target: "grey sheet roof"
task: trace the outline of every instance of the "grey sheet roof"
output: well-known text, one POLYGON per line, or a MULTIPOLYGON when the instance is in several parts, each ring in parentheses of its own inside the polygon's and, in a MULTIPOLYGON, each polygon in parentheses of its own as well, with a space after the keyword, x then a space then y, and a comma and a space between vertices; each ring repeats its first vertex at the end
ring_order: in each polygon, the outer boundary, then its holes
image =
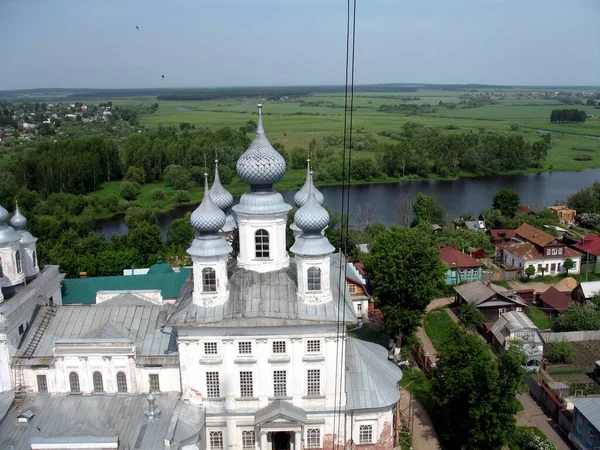
POLYGON ((176 396, 156 395, 156 405, 163 412, 159 418, 149 423, 144 415, 147 405, 146 396, 40 396, 27 396, 22 409, 37 409, 36 413, 29 423, 17 425, 16 420, 21 411, 11 410, 0 424, 0 448, 7 449, 14 447, 15 450, 29 450, 31 437, 45 437, 118 436, 123 447, 140 448, 147 450, 163 450, 163 440, 173 412, 179 401, 176 396), (136 442, 141 435, 140 445, 136 447, 136 442))
POLYGON ((506 291, 507 289, 501 286, 490 284, 485 281, 474 281, 474 282, 462 284, 454 287, 454 290, 462 296, 466 301, 473 302, 477 305, 481 303, 497 293, 506 291))
POLYGON ((512 331, 525 330, 531 330, 539 335, 536 341, 541 343, 542 341, 541 337, 537 328, 529 318, 523 312, 511 311, 503 314, 493 325, 490 331, 503 346, 512 331))
MULTIPOLYGON (((156 305, 119 305, 111 302, 94 305, 64 305, 57 308, 55 317, 51 320, 38 345, 32 357, 52 356, 56 340, 63 339, 133 339, 135 343, 137 354, 147 356, 162 356, 175 350, 175 341, 171 342, 171 335, 160 332, 160 327, 164 322, 167 316, 165 307, 156 305)), ((42 307, 32 328, 37 330, 44 315, 45 309, 50 307, 42 307)), ((29 337, 21 348, 26 349, 34 333, 30 333, 29 337)))
POLYGON ((596 430, 600 430, 600 397, 587 397, 583 398, 575 398, 571 400, 574 405, 596 429, 596 430))
POLYGON ((307 422, 307 418, 305 410, 290 403, 282 400, 274 400, 268 405, 256 411, 254 415, 254 424, 257 425, 272 421, 279 418, 283 418, 304 424, 307 422))
POLYGON ((383 408, 391 406, 400 399, 400 392, 397 386, 398 381, 402 378, 402 371, 393 363, 387 360, 388 353, 385 348, 377 344, 348 337, 346 347, 346 376, 347 406, 350 410, 383 408))
POLYGON ((349 324, 357 321, 352 305, 352 301, 344 277, 339 278, 340 262, 340 254, 331 256, 331 280, 333 300, 324 304, 306 304, 297 300, 296 289, 296 266, 292 259, 289 268, 267 273, 260 273, 237 268, 233 272, 229 280, 230 298, 225 304, 214 307, 203 307, 195 305, 192 301, 192 290, 191 279, 187 282, 182 291, 182 295, 176 304, 176 309, 168 320, 168 325, 197 325, 249 327, 295 325, 315 323, 327 323, 336 322, 338 318, 338 296, 341 291, 345 295, 342 300, 343 310, 343 319, 349 324))

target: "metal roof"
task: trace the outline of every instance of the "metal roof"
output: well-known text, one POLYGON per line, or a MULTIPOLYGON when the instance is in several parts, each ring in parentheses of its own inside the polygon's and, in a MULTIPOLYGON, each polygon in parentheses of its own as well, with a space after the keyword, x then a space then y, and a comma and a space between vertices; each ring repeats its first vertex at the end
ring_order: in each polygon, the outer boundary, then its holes
MULTIPOLYGON (((166 395, 156 395, 156 405, 163 414, 149 422, 144 413, 148 405, 145 396, 50 396, 39 395, 26 397, 22 410, 35 408, 37 412, 27 424, 15 424, 20 411, 11 409, 0 425, 0 443, 2 448, 18 450, 30 450, 30 439, 75 438, 79 439, 118 436, 120 441, 120 445, 126 448, 141 448, 147 450, 163 450, 163 440, 176 406, 180 402, 176 396, 166 395)), ((197 427, 202 428, 203 423, 199 423, 197 427)))
POLYGON ((492 333, 501 344, 504 345, 505 341, 510 335, 511 332, 521 330, 532 330, 538 334, 537 342, 543 342, 537 328, 529 318, 527 315, 521 312, 511 311, 503 314, 493 325, 491 329, 492 333))
POLYGON ((254 425, 260 425, 266 422, 269 422, 279 418, 284 418, 298 423, 305 424, 307 421, 306 411, 299 407, 295 406, 288 402, 281 400, 274 400, 268 405, 258 410, 254 414, 254 425))
POLYGON ((306 304, 297 299, 296 268, 295 262, 291 259, 289 268, 271 272, 261 273, 237 268, 229 278, 230 297, 223 305, 208 307, 198 306, 192 302, 192 292, 193 288, 191 280, 186 285, 172 315, 168 318, 168 325, 208 325, 218 327, 225 327, 229 326, 244 327, 295 325, 315 323, 332 323, 338 321, 338 296, 341 288, 344 295, 342 319, 348 323, 355 323, 357 320, 345 279, 339 277, 340 263, 340 255, 336 254, 331 256, 331 281, 333 300, 323 304, 306 304))
POLYGON ((347 405, 349 410, 382 408, 391 406, 400 399, 400 393, 397 384, 402 377, 402 371, 393 363, 388 360, 388 353, 385 348, 377 344, 348 337, 346 345, 346 377, 347 405))
MULTIPOLYGON (((176 352, 175 340, 171 335, 159 331, 166 318, 166 307, 148 304, 147 306, 127 306, 102 303, 97 305, 76 305, 63 306, 56 308, 56 314, 51 320, 47 328, 42 335, 34 353, 28 356, 35 358, 54 355, 54 349, 57 340, 71 339, 76 340, 96 340, 100 339, 118 342, 123 339, 130 339, 135 342, 137 354, 145 356, 162 356, 176 352)), ((33 325, 33 329, 38 329, 48 307, 42 307, 33 325)), ((25 349, 35 334, 31 333, 21 348, 25 349)), ((24 364, 29 360, 24 359, 24 364)))
POLYGON ((120 291, 143 290, 161 290, 163 298, 170 299, 177 297, 191 270, 183 267, 179 272, 154 274, 123 276, 89 277, 91 278, 65 279, 63 282, 63 304, 94 304, 96 300, 96 295, 98 291, 120 291))
POLYGON ((587 397, 583 398, 574 398, 570 400, 574 405, 581 413, 596 429, 596 430, 600 430, 600 397, 587 397))
POLYGON ((504 292, 508 290, 501 286, 480 280, 469 283, 462 284, 454 287, 454 290, 460 294, 466 301, 475 303, 477 305, 490 298, 496 293, 504 292))
POLYGON ((591 282, 582 282, 580 283, 584 296, 586 299, 590 299, 596 296, 600 295, 600 281, 593 281, 591 282))

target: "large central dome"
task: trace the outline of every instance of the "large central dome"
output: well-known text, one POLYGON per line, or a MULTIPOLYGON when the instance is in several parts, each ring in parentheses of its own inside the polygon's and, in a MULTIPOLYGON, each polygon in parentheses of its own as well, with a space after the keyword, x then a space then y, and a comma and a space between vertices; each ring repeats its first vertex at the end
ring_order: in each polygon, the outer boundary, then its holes
POLYGON ((259 104, 258 109, 259 113, 258 126, 255 138, 247 150, 238 159, 236 168, 239 178, 253 187, 262 187, 269 188, 284 176, 286 169, 286 164, 284 159, 272 146, 265 135, 262 123, 261 104, 259 104))

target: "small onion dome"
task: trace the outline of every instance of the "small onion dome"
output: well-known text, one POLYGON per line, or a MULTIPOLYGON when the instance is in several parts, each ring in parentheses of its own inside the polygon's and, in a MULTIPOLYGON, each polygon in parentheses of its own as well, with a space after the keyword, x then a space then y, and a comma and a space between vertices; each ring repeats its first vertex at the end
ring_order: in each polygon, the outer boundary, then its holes
POLYGON ((9 213, 5 208, 0 205, 0 226, 2 226, 6 224, 9 218, 9 213))
POLYGON ((329 214, 325 208, 320 204, 315 195, 312 183, 309 186, 309 191, 307 200, 301 208, 297 210, 294 216, 294 222, 302 232, 312 233, 316 232, 320 233, 329 223, 329 214))
POLYGON ((205 183, 203 199, 201 203, 194 211, 191 216, 191 224, 197 234, 203 235, 210 234, 215 234, 222 228, 225 223, 226 217, 224 212, 217 206, 213 202, 210 196, 208 186, 208 177, 205 172, 205 183))
POLYGON ((18 203, 16 203, 15 210, 15 212, 13 216, 10 221, 10 225, 16 230, 21 231, 19 230, 24 230, 27 224, 27 220, 20 212, 18 205, 18 203))
POLYGON ((217 207, 224 211, 228 210, 233 204, 234 200, 232 194, 227 191, 222 185, 220 181, 219 173, 218 168, 218 160, 215 160, 215 176, 213 184, 209 192, 211 199, 217 207))
POLYGON ((262 122, 262 105, 258 104, 258 126, 255 138, 247 150, 238 159, 236 168, 239 178, 252 186, 263 186, 269 188, 284 176, 286 169, 286 164, 284 159, 272 146, 265 135, 262 122))
POLYGON ((319 203, 323 205, 324 197, 322 193, 314 187, 312 176, 312 172, 310 168, 310 160, 308 160, 307 165, 307 173, 305 182, 301 189, 295 194, 293 200, 296 207, 298 208, 302 207, 307 200, 310 185, 312 185, 315 196, 319 203))
POLYGON ((174 271, 172 267, 168 264, 164 263, 160 254, 158 254, 157 261, 158 262, 149 268, 148 274, 157 274, 170 273, 174 273, 174 271))

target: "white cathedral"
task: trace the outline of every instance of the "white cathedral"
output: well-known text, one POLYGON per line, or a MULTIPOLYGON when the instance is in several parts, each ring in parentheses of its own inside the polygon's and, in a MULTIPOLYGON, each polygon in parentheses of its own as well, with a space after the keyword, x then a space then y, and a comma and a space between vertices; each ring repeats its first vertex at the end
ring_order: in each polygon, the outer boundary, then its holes
POLYGON ((285 175, 286 163, 264 135, 260 104, 256 137, 237 163, 237 175, 251 187, 234 207, 234 197, 220 184, 217 165, 214 183, 209 191, 206 175, 203 201, 190 217, 195 237, 188 251, 194 264, 176 299, 164 299, 159 290, 123 290, 116 281, 114 288, 98 291, 94 304, 62 304, 62 277, 57 266, 38 267, 35 238, 26 230, 27 222, 17 207, 13 216, 0 207, 0 448, 20 449, 81 448, 244 450, 350 449, 391 450, 395 443, 394 434, 401 370, 388 361, 385 347, 346 336, 346 326, 359 323, 344 276, 347 262, 323 234, 330 217, 322 206, 324 196, 314 187, 309 169, 304 187, 295 196, 293 259, 286 252, 287 217, 291 207, 272 186, 285 175), (236 260, 229 258, 232 249, 226 238, 237 227, 239 234, 239 253, 236 260))

